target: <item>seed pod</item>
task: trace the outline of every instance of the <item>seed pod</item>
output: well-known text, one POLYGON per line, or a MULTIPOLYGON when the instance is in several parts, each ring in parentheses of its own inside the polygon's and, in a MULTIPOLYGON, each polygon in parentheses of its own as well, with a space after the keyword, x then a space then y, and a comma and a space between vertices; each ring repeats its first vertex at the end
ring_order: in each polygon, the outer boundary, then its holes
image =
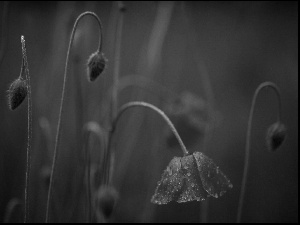
POLYGON ((101 186, 98 191, 97 196, 96 205, 98 212, 99 212, 103 215, 105 219, 108 219, 111 215, 113 211, 117 201, 118 197, 118 193, 114 187, 110 186, 101 186))
POLYGON ((266 143, 269 151, 276 151, 281 145, 284 141, 286 137, 286 129, 285 125, 279 122, 275 122, 277 123, 272 124, 268 129, 266 137, 266 143))
POLYGON ((13 110, 17 108, 23 101, 27 95, 27 88, 26 81, 22 78, 17 78, 10 86, 8 92, 8 105, 11 110, 13 110))
POLYGON ((106 64, 107 60, 102 52, 96 51, 98 52, 92 53, 88 60, 88 64, 87 69, 88 80, 92 82, 93 81, 104 71, 106 64))

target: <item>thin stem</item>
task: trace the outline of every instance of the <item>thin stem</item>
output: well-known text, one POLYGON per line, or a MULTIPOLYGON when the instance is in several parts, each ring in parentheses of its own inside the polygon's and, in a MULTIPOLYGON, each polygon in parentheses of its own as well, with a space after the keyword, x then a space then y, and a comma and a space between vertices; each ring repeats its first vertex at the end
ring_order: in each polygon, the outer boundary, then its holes
POLYGON ((90 153, 87 149, 86 151, 87 162, 88 160, 87 165, 87 189, 88 205, 88 221, 86 222, 91 223, 91 195, 90 174, 90 153))
POLYGON ((91 208, 91 190, 90 167, 91 158, 90 154, 91 154, 89 149, 88 148, 89 138, 92 133, 95 135, 100 143, 102 149, 105 151, 106 143, 104 136, 105 135, 102 129, 98 124, 98 123, 91 121, 84 126, 84 147, 83 147, 86 154, 88 168, 87 169, 87 187, 88 207, 88 222, 91 222, 92 218, 91 208))
POLYGON ((22 50, 23 59, 25 70, 26 79, 28 96, 28 129, 27 150, 27 158, 26 175, 25 196, 25 208, 24 219, 24 223, 28 223, 29 213, 29 193, 28 195, 29 189, 30 174, 31 166, 31 151, 32 131, 32 108, 31 89, 30 80, 29 69, 27 59, 26 49, 24 36, 21 36, 22 50))
POLYGON ((121 46, 122 34, 124 11, 124 6, 122 2, 117 2, 119 11, 119 13, 116 31, 115 47, 115 51, 114 56, 115 54, 114 62, 113 81, 113 86, 111 108, 111 122, 113 122, 113 118, 115 118, 117 112, 118 102, 118 87, 119 83, 120 63, 120 56, 121 46))
POLYGON ((6 50, 8 44, 7 43, 8 32, 9 28, 7 19, 8 17, 8 7, 9 3, 8 1, 4 1, 3 4, 3 10, 2 19, 1 24, 2 22, 1 37, 0 54, 0 64, 1 66, 6 50))
MULTIPOLYGON (((117 116, 116 117, 113 122, 111 131, 109 136, 108 143, 108 149, 107 154, 108 152, 107 163, 109 164, 110 154, 110 148, 112 137, 116 128, 116 126, 120 118, 124 112, 130 108, 135 107, 143 107, 148 108, 156 112, 157 113, 165 120, 177 139, 180 145, 183 152, 184 156, 188 155, 189 153, 181 138, 173 124, 163 111, 158 108, 155 106, 149 103, 138 101, 140 102, 129 102, 123 105, 118 112, 117 116)), ((106 165, 105 164, 106 170, 106 179, 104 179, 106 183, 107 185, 110 181, 109 176, 109 165, 106 165)))
MULTIPOLYGON (((112 91, 111 112, 110 116, 111 116, 110 122, 113 123, 113 119, 116 117, 118 106, 118 90, 119 82, 120 66, 120 62, 121 42, 122 38, 123 22, 125 7, 122 1, 119 1, 115 4, 117 4, 118 10, 118 18, 116 30, 115 49, 114 57, 115 55, 114 62, 113 80, 112 91)), ((104 160, 106 160, 111 159, 105 157, 104 160)), ((110 144, 107 149, 111 148, 110 144)), ((106 165, 106 161, 104 161, 104 165, 106 165)))
POLYGON ((62 117, 64 101, 65 89, 67 78, 67 72, 68 68, 69 56, 71 51, 71 47, 73 42, 75 33, 78 23, 82 17, 89 15, 95 18, 97 21, 99 25, 99 33, 100 35, 99 40, 98 51, 101 52, 102 46, 102 25, 101 21, 97 15, 95 13, 91 12, 84 12, 78 16, 74 24, 69 43, 66 60, 64 72, 64 76, 62 92, 60 107, 59 115, 58 120, 57 131, 56 135, 54 153, 52 167, 51 172, 50 183, 49 187, 47 203, 46 216, 46 222, 47 224, 50 219, 49 212, 50 202, 52 198, 53 186, 54 179, 53 179, 55 171, 57 158, 58 158, 58 148, 60 139, 61 129, 61 117, 62 117))
POLYGON ((241 223, 242 210, 245 192, 246 187, 246 183, 248 172, 249 165, 250 145, 251 135, 252 123, 254 111, 255 106, 258 95, 263 88, 270 87, 274 90, 277 96, 278 102, 278 115, 277 119, 280 123, 281 117, 281 100, 279 88, 278 89, 277 85, 271 82, 262 82, 257 88, 254 94, 252 101, 248 123, 245 151, 245 159, 243 176, 241 190, 239 201, 237 216, 237 223, 241 223))

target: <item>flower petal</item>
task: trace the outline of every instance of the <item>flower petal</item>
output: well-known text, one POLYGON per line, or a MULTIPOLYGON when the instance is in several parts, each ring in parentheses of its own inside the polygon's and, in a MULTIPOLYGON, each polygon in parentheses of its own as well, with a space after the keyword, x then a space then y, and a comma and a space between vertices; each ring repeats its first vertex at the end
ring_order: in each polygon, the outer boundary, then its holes
POLYGON ((210 195, 216 198, 223 195, 226 191, 232 188, 233 186, 230 181, 226 176, 213 161, 202 153, 200 152, 194 152, 193 155, 195 157, 199 172, 203 187, 207 192, 210 195))
POLYGON ((183 184, 183 175, 181 169, 181 165, 180 158, 178 157, 174 157, 169 164, 166 170, 163 172, 161 180, 158 183, 158 185, 153 196, 151 200, 152 203, 161 204, 166 204, 172 200, 177 200, 181 191, 183 184))
POLYGON ((181 163, 184 181, 183 187, 182 189, 182 193, 177 201, 179 203, 197 200, 198 201, 202 201, 206 199, 207 195, 207 194, 204 189, 203 190, 202 184, 197 167, 194 156, 193 155, 190 155, 186 156, 181 159, 181 163))

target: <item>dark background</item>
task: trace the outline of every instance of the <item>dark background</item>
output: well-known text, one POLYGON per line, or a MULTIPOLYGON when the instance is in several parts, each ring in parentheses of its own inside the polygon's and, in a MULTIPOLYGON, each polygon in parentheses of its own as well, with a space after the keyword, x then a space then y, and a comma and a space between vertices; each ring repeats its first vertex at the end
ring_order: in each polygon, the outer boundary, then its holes
MULTIPOLYGON (((215 161, 234 184, 232 189, 219 199, 209 199, 208 222, 235 222, 243 170, 245 138, 252 96, 257 86, 263 81, 273 81, 279 86, 282 96, 282 120, 288 128, 287 139, 278 151, 271 153, 266 150, 265 141, 266 130, 276 119, 278 103, 273 92, 265 89, 259 96, 254 114, 249 171, 242 222, 298 222, 298 2, 244 2, 237 2, 174 2, 125 2, 127 10, 124 16, 120 73, 121 78, 131 74, 147 77, 179 94, 187 90, 200 98, 207 99, 202 73, 208 74, 214 95, 214 108, 218 117, 214 132, 204 153, 215 161), (159 26, 164 24, 166 29, 159 30, 159 26), (153 33, 154 25, 158 30, 153 33)), ((93 11, 101 18, 103 25, 103 51, 108 59, 108 67, 104 75, 94 83, 87 82, 85 64, 89 55, 96 50, 98 38, 98 27, 94 20, 86 18, 79 23, 71 54, 65 106, 62 123, 62 132, 52 211, 52 222, 81 222, 85 220, 84 193, 82 182, 83 167, 80 138, 82 122, 95 121, 108 128, 108 112, 102 103, 107 97, 107 91, 112 83, 114 45, 116 17, 116 5, 112 2, 0 2, 1 31, 0 50, 0 200, 0 221, 4 220, 6 206, 12 198, 24 199, 27 129, 27 100, 16 111, 10 111, 7 105, 6 92, 11 82, 20 75, 21 49, 20 36, 25 35, 32 89, 33 111, 33 139, 32 176, 30 194, 30 222, 44 222, 47 191, 40 174, 43 166, 52 161, 47 154, 47 146, 38 123, 43 116, 49 121, 52 134, 50 153, 52 158, 58 116, 65 60, 70 34, 77 16, 84 11, 93 11)), ((167 124, 151 111, 136 108, 127 112, 121 120, 115 137, 116 165, 113 183, 121 195, 111 222, 200 222, 201 210, 199 201, 182 204, 174 203, 161 206, 151 205, 150 200, 160 175, 174 155, 181 156, 179 149, 168 149, 163 135, 167 124)), ((164 98, 139 88, 130 87, 121 92, 119 105, 131 100, 145 100, 163 109, 165 103, 164 98)), ((13 212, 12 221, 22 221, 22 205, 13 212)), ((201 143, 197 143, 190 151, 203 151, 201 143)))

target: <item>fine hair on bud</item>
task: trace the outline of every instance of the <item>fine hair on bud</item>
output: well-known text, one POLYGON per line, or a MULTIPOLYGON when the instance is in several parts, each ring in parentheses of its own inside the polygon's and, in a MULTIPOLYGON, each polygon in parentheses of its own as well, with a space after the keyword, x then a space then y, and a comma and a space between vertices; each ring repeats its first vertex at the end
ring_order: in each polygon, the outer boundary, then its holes
POLYGON ((88 60, 87 70, 88 80, 92 82, 96 80, 96 79, 104 70, 105 69, 107 60, 102 52, 101 52, 98 51, 92 54, 91 54, 88 60))
POLYGON ((277 123, 272 124, 268 129, 266 137, 266 143, 269 151, 276 151, 281 145, 284 141, 286 137, 286 129, 285 125, 279 122, 275 122, 277 123))
POLYGON ((11 84, 8 91, 8 105, 11 110, 15 110, 23 101, 26 98, 27 94, 27 88, 26 81, 22 78, 20 77, 11 83, 11 84))
POLYGON ((115 188, 111 186, 101 186, 98 191, 97 196, 96 205, 98 212, 102 214, 103 215, 105 219, 109 219, 115 207, 119 195, 115 188))

